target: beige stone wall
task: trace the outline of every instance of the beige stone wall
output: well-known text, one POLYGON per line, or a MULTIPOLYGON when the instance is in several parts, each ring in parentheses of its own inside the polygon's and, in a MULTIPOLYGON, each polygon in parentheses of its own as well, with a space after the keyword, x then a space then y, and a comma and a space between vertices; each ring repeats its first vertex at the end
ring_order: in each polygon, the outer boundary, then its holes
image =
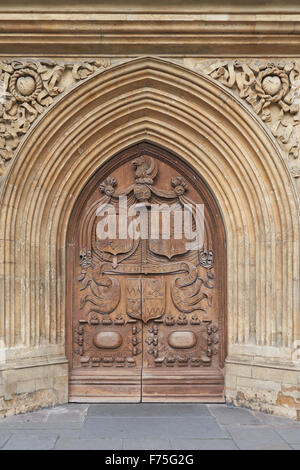
POLYGON ((0 3, 4 27, 10 36, 1 35, 0 79, 6 96, 0 106, 0 202, 0 414, 4 415, 67 401, 67 364, 65 356, 65 329, 66 231, 73 205, 85 184, 101 164, 127 145, 147 139, 166 147, 178 154, 202 175, 214 194, 223 215, 227 240, 227 335, 228 355, 225 369, 227 402, 296 418, 300 408, 300 364, 295 359, 296 341, 300 340, 299 259, 300 130, 299 95, 300 84, 299 31, 300 12, 297 4, 286 4, 279 18, 278 11, 282 6, 275 2, 269 12, 260 7, 254 14, 251 6, 235 5, 225 11, 215 1, 196 11, 195 2, 187 3, 185 17, 177 4, 172 14, 134 10, 129 15, 125 6, 116 14, 95 8, 84 13, 73 2, 74 12, 46 12, 37 5, 34 14, 24 12, 25 6, 20 1, 9 11, 0 3), (264 77, 278 77, 264 83, 264 77))
POLYGON ((1 371, 0 380, 0 416, 8 416, 13 414, 22 413, 35 410, 41 407, 45 407, 68 402, 68 364, 59 362, 51 364, 42 364, 40 360, 35 364, 31 361, 24 365, 24 361, 19 361, 19 363, 15 363, 13 367, 9 366, 1 371))
POLYGON ((250 364, 234 363, 227 362, 226 367, 225 379, 226 393, 226 402, 232 404, 239 406, 244 406, 259 411, 276 414, 293 418, 300 419, 299 412, 299 394, 300 376, 299 371, 293 369, 285 368, 280 363, 271 367, 265 364, 256 365, 250 361, 250 364))

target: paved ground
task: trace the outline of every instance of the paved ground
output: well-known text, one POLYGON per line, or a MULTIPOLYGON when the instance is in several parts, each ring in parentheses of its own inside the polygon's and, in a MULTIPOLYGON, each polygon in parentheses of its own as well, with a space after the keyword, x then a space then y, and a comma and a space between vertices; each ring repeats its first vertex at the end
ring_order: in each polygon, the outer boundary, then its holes
POLYGON ((229 407, 221 405, 183 404, 105 404, 101 405, 69 404, 0 420, 0 449, 6 450, 29 449, 37 450, 56 449, 85 449, 125 450, 143 449, 156 450, 179 449, 199 450, 210 449, 293 449, 300 450, 300 423, 287 419, 250 411, 245 409, 229 407))

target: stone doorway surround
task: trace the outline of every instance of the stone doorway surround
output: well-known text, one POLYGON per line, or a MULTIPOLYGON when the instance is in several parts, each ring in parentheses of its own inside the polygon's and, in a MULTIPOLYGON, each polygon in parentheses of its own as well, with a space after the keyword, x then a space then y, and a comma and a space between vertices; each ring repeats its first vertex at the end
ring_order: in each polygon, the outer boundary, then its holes
MULTIPOLYGON (((63 91, 56 90, 45 70, 37 70, 32 78, 48 84, 48 96, 53 97, 30 123, 21 136, 17 135, 17 147, 2 147, 2 174, 0 192, 0 331, 1 347, 0 380, 0 414, 8 415, 68 401, 68 368, 65 337, 66 287, 66 236, 70 218, 75 202, 88 181, 102 165, 127 146, 146 141, 160 146, 181 157, 190 167, 201 175, 213 194, 221 212, 226 233, 227 253, 227 355, 225 369, 225 392, 227 402, 295 418, 299 415, 300 366, 294 359, 296 341, 300 339, 299 326, 299 198, 283 150, 259 112, 255 112, 247 102, 225 83, 193 64, 194 58, 189 60, 171 57, 118 57, 111 60, 106 57, 99 67, 90 62, 87 69, 76 67, 77 81, 63 91)), ((45 52, 42 42, 36 49, 32 44, 23 52, 26 57, 53 55, 45 52)), ((3 62, 9 68, 15 51, 6 47, 3 62)), ((3 113, 1 118, 8 130, 11 121, 3 113)), ((231 58, 235 47, 232 42, 227 52, 231 58)), ((10 83, 13 72, 7 70, 6 75, 10 83)), ((9 18, 4 15, 5 24, 9 30, 9 18)), ((14 75, 15 84, 21 75, 14 75)), ((20 97, 14 94, 18 105, 20 97)))

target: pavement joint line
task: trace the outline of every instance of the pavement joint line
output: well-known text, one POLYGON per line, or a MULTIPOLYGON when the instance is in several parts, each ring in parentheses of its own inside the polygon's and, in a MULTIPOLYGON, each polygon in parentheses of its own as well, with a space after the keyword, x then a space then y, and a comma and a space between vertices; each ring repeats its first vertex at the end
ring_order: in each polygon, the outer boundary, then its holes
POLYGON ((8 442, 12 436, 14 434, 10 434, 8 438, 7 437, 7 441, 6 439, 2 445, 1 444, 0 450, 2 450, 8 442))
MULTIPOLYGON (((253 440, 253 448, 260 446, 253 437, 253 431, 258 430, 262 433, 264 429, 270 432, 270 437, 266 439, 265 448, 272 447, 273 438, 275 442, 274 447, 284 447, 288 450, 293 450, 296 443, 290 443, 289 433, 296 429, 300 429, 297 423, 292 420, 276 421, 276 415, 274 420, 265 419, 262 414, 247 409, 247 413, 242 414, 243 422, 238 422, 239 414, 234 411, 238 407, 219 407, 220 413, 213 406, 205 405, 208 414, 193 415, 184 407, 179 406, 175 416, 168 411, 166 415, 152 414, 144 416, 134 416, 134 420, 141 418, 147 421, 147 418, 167 419, 171 424, 178 419, 183 420, 183 425, 196 420, 213 423, 225 434, 221 437, 187 437, 172 436, 164 440, 166 446, 173 448, 174 439, 178 442, 197 443, 219 443, 222 448, 222 443, 231 443, 239 449, 244 448, 244 443, 239 439, 238 429, 245 430, 244 436, 247 436, 247 430, 251 431, 249 442, 253 440), (251 420, 256 418, 256 423, 246 422, 251 420), (225 414, 225 423, 220 423, 223 419, 225 414), (281 434, 280 430, 285 430, 286 432, 281 434), (236 414, 237 421, 233 420, 236 414), (228 424, 226 421, 228 415, 228 424)), ((4 432, 0 449, 13 445, 16 438, 15 446, 19 445, 17 439, 26 439, 26 430, 30 431, 32 439, 34 432, 38 434, 42 431, 48 439, 47 433, 55 435, 49 446, 55 451, 60 439, 69 439, 79 443, 85 439, 80 437, 80 432, 85 424, 93 422, 101 427, 101 421, 108 420, 113 423, 120 418, 130 420, 130 410, 125 417, 111 406, 103 407, 104 414, 97 414, 88 414, 91 405, 80 407, 65 405, 61 407, 51 407, 41 414, 33 415, 31 420, 29 412, 27 421, 25 415, 14 423, 14 417, 9 417, 9 428, 5 428, 5 419, 0 421, 4 426, 0 430, 4 432), (70 420, 61 428, 55 428, 57 418, 57 427, 61 425, 68 413, 70 420), (50 429, 46 428, 49 423, 50 429)), ((122 435, 119 441, 120 450, 125 450, 127 441, 134 446, 131 441, 135 437, 129 437, 122 435)), ((152 445, 153 436, 149 437, 141 437, 142 447, 144 440, 146 448, 152 445)), ((99 440, 111 439, 113 437, 103 437, 99 440)), ((30 434, 27 439, 30 446, 30 434)), ((120 412, 124 410, 121 406, 120 412)))

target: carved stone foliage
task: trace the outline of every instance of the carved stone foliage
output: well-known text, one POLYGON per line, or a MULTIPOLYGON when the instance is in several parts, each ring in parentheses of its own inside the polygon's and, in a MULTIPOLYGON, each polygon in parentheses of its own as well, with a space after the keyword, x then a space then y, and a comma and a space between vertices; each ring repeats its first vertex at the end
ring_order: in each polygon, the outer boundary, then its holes
POLYGON ((203 71, 226 86, 237 92, 239 96, 247 101, 253 110, 268 126, 280 145, 287 159, 291 174, 295 178, 300 178, 300 156, 299 152, 300 132, 299 94, 300 84, 300 70, 299 65, 292 61, 285 61, 281 60, 269 62, 260 60, 229 60, 217 61, 204 62, 200 67, 203 71))
POLYGON ((101 68, 107 68, 110 64, 110 59, 94 59, 73 63, 44 59, 35 60, 24 59, 0 60, 0 176, 4 174, 8 163, 12 158, 22 136, 27 133, 34 121, 52 104, 56 97, 60 95, 72 84, 85 79, 101 68))

